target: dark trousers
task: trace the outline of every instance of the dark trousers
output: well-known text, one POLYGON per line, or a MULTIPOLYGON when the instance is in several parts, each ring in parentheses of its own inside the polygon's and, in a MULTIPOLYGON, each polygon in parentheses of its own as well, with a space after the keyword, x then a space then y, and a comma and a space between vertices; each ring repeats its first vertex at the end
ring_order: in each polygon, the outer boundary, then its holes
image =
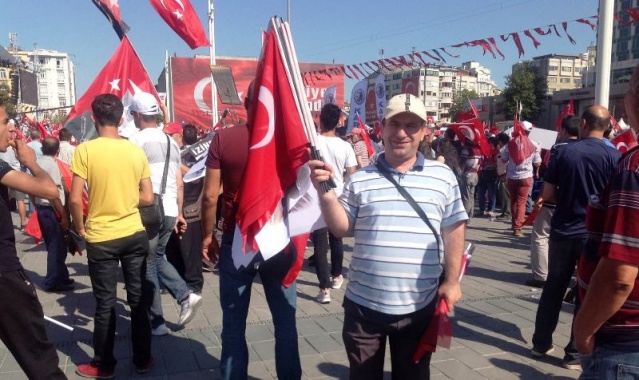
POLYGON ((87 251, 89 272, 96 304, 93 339, 94 349, 94 361, 100 369, 107 371, 113 371, 117 362, 113 354, 116 319, 115 307, 117 300, 116 292, 118 264, 121 263, 127 295, 127 301, 131 311, 131 339, 133 350, 133 362, 138 367, 147 364, 151 355, 151 326, 148 313, 149 301, 142 290, 145 285, 146 267, 146 257, 149 251, 149 245, 146 233, 142 231, 127 237, 98 243, 87 243, 87 251))
POLYGON ((414 363, 412 357, 432 317, 436 304, 435 300, 426 307, 413 313, 404 315, 392 315, 381 313, 359 305, 348 298, 344 298, 344 306, 345 312, 342 336, 350 365, 350 380, 382 380, 384 375, 384 363, 386 340, 389 339, 391 355, 392 380, 414 379, 423 380, 430 378, 430 368, 431 353, 427 353, 419 363, 414 363))
POLYGON ((69 281, 69 273, 65 263, 67 252, 67 248, 61 228, 55 211, 52 207, 42 206, 37 206, 37 216, 47 251, 47 270, 44 282, 44 288, 49 289, 69 281))
MULTIPOLYGON (((563 300, 578 260, 586 242, 585 238, 571 239, 559 240, 549 239, 549 252, 548 275, 539 302, 535 324, 535 329, 532 340, 534 348, 541 351, 549 349, 553 345, 552 335, 557 326, 563 300)), ((569 361, 579 358, 574 342, 572 330, 570 340, 565 348, 565 360, 569 361)), ((574 313, 578 312, 579 301, 577 300, 574 313)))
POLYGON ((0 273, 0 305, 0 339, 11 353, 29 379, 66 379, 65 375, 59 368, 59 359, 55 348, 47 337, 44 322, 44 316, 42 307, 38 300, 35 287, 23 270, 18 270, 0 273))
POLYGON ((483 214, 486 209, 486 203, 488 203, 487 211, 491 212, 495 212, 497 187, 498 181, 495 169, 480 170, 479 182, 477 186, 477 200, 480 214, 483 214))
POLYGON ((199 220, 187 223, 187 230, 182 234, 180 240, 180 235, 173 233, 169 239, 166 250, 166 258, 174 266, 178 273, 185 281, 188 287, 195 292, 201 292, 203 287, 204 282, 202 268, 202 238, 201 223, 199 220))
POLYGON ((314 252, 316 272, 319 282, 320 289, 327 289, 332 287, 331 278, 341 276, 343 267, 342 265, 344 256, 342 239, 334 235, 326 228, 316 230, 312 234, 312 239, 314 247, 314 252), (331 270, 329 275, 328 264, 328 257, 327 257, 329 246, 331 253, 331 270))

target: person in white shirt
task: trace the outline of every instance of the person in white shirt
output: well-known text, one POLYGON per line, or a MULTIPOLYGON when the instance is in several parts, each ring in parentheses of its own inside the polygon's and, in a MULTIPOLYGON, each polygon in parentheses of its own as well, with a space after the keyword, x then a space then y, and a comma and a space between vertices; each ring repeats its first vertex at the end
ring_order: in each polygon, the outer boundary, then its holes
MULTIPOLYGON (((358 163, 352 146, 335 134, 335 129, 339 121, 341 111, 339 107, 333 104, 327 104, 322 107, 320 115, 320 123, 321 133, 318 137, 317 142, 325 162, 329 164, 334 170, 333 179, 336 185, 335 192, 338 196, 342 193, 344 182, 344 174, 349 175, 357 170, 358 163)), ((339 289, 343 282, 342 270, 343 254, 343 245, 342 238, 335 236, 326 227, 313 232, 312 236, 316 271, 318 277, 320 290, 316 300, 320 303, 330 303, 330 288, 339 289), (330 244, 331 254, 331 270, 329 275, 327 253, 330 244)))
POLYGON ((71 165, 73 155, 76 148, 71 144, 72 134, 66 128, 62 128, 59 132, 60 147, 59 148, 58 158, 69 165, 71 165))
POLYGON ((148 160, 151 172, 151 180, 154 194, 162 193, 161 186, 168 148, 170 153, 165 188, 163 198, 164 220, 160 226, 146 226, 150 247, 147 262, 147 280, 152 283, 152 300, 150 311, 152 330, 153 335, 165 335, 169 333, 163 316, 159 282, 165 285, 181 306, 181 311, 178 324, 183 325, 190 321, 201 304, 202 298, 190 290, 171 263, 165 259, 165 249, 172 231, 184 232, 186 228, 186 222, 182 215, 182 201, 183 189, 182 172, 178 169, 181 164, 180 150, 176 142, 157 127, 156 117, 160 112, 160 108, 154 96, 140 91, 134 95, 130 109, 135 125, 141 131, 129 137, 129 141, 143 149, 148 160))

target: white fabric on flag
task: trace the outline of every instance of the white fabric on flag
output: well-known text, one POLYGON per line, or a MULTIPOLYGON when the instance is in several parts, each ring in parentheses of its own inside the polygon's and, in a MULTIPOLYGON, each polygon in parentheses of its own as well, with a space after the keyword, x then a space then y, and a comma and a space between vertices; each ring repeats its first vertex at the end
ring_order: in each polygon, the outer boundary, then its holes
POLYGON ((330 85, 325 91, 323 99, 323 105, 330 104, 336 104, 336 85, 330 85))

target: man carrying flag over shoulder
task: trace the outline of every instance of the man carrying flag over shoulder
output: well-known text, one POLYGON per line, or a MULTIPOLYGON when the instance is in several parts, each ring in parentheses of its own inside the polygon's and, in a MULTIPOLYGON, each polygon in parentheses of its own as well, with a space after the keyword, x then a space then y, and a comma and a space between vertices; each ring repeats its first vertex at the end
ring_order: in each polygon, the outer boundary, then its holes
POLYGON ((329 179, 333 168, 318 160, 310 161, 312 183, 318 189, 322 213, 329 229, 336 236, 354 236, 353 254, 344 303, 345 315, 342 335, 350 364, 350 379, 380 379, 383 375, 385 345, 389 338, 393 367, 393 379, 429 379, 431 354, 427 353, 417 364, 411 360, 432 317, 439 299, 443 298, 451 309, 462 296, 459 282, 464 240, 465 222, 468 218, 462 203, 457 179, 449 167, 437 161, 425 160, 418 148, 425 134, 427 117, 423 102, 413 95, 401 94, 389 99, 382 122, 382 134, 385 150, 378 158, 376 164, 357 171, 348 178, 339 200, 333 191, 323 192, 321 184, 329 179), (439 283, 441 273, 445 273, 445 281, 439 283), (412 198, 419 200, 428 199, 433 201, 419 203, 412 198), (409 185, 405 188, 391 181, 409 185))
POLYGON ((300 113, 296 106, 292 87, 274 28, 264 34, 264 43, 255 81, 249 87, 245 101, 248 118, 247 125, 219 130, 212 140, 208 157, 202 210, 203 256, 213 262, 219 261, 220 275, 220 300, 223 313, 221 368, 224 378, 247 378, 248 352, 245 338, 246 322, 250 300, 250 290, 254 278, 259 273, 275 326, 275 360, 278 379, 300 379, 302 374, 298 350, 298 341, 295 317, 296 309, 296 285, 294 279, 290 282, 290 274, 300 262, 290 238, 278 239, 269 229, 276 225, 275 217, 282 214, 282 201, 287 189, 296 183, 298 169, 308 160, 307 153, 309 143, 304 131, 300 113), (221 247, 212 235, 220 184, 224 189, 223 213, 224 219, 221 247), (283 245, 273 244, 275 240, 284 241, 283 245))

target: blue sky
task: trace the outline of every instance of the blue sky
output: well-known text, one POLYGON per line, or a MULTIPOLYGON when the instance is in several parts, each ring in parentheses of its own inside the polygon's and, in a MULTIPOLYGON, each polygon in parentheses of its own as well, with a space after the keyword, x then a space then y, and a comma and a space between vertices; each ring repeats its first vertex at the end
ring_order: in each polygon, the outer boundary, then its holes
MULTIPOLYGON (((406 0, 399 1, 357 0, 291 0, 291 26, 299 61, 352 64, 378 59, 379 49, 384 49, 386 57, 409 53, 414 46, 419 51, 446 46, 480 38, 495 37, 507 59, 493 59, 491 55, 482 56, 480 48, 448 49, 462 56, 448 60, 449 65, 475 59, 492 70, 493 78, 501 88, 513 64, 519 60, 516 48, 511 41, 501 42, 498 35, 596 15, 598 0, 486 0, 482 1, 406 0)), ((19 45, 29 51, 36 42, 40 48, 69 52, 76 65, 77 93, 81 96, 116 48, 119 41, 111 26, 90 0, 23 0, 4 2, 0 16, 0 45, 8 46, 8 32, 17 32, 19 45)), ((271 16, 287 17, 287 0, 215 0, 216 49, 217 55, 254 57, 259 54, 261 42, 260 30, 266 26, 271 16)), ((153 80, 157 79, 163 67, 165 51, 182 57, 209 53, 207 48, 191 50, 163 21, 146 0, 120 0, 121 15, 131 28, 128 35, 153 80)), ((569 31, 577 45, 570 44, 560 27, 562 38, 551 35, 538 38, 542 45, 536 50, 521 33, 525 51, 524 59, 551 53, 578 54, 596 40, 596 33, 584 24, 569 23, 569 31)), ((207 26, 207 0, 191 0, 206 30, 207 26)), ((347 81, 347 95, 353 85, 347 81)))

